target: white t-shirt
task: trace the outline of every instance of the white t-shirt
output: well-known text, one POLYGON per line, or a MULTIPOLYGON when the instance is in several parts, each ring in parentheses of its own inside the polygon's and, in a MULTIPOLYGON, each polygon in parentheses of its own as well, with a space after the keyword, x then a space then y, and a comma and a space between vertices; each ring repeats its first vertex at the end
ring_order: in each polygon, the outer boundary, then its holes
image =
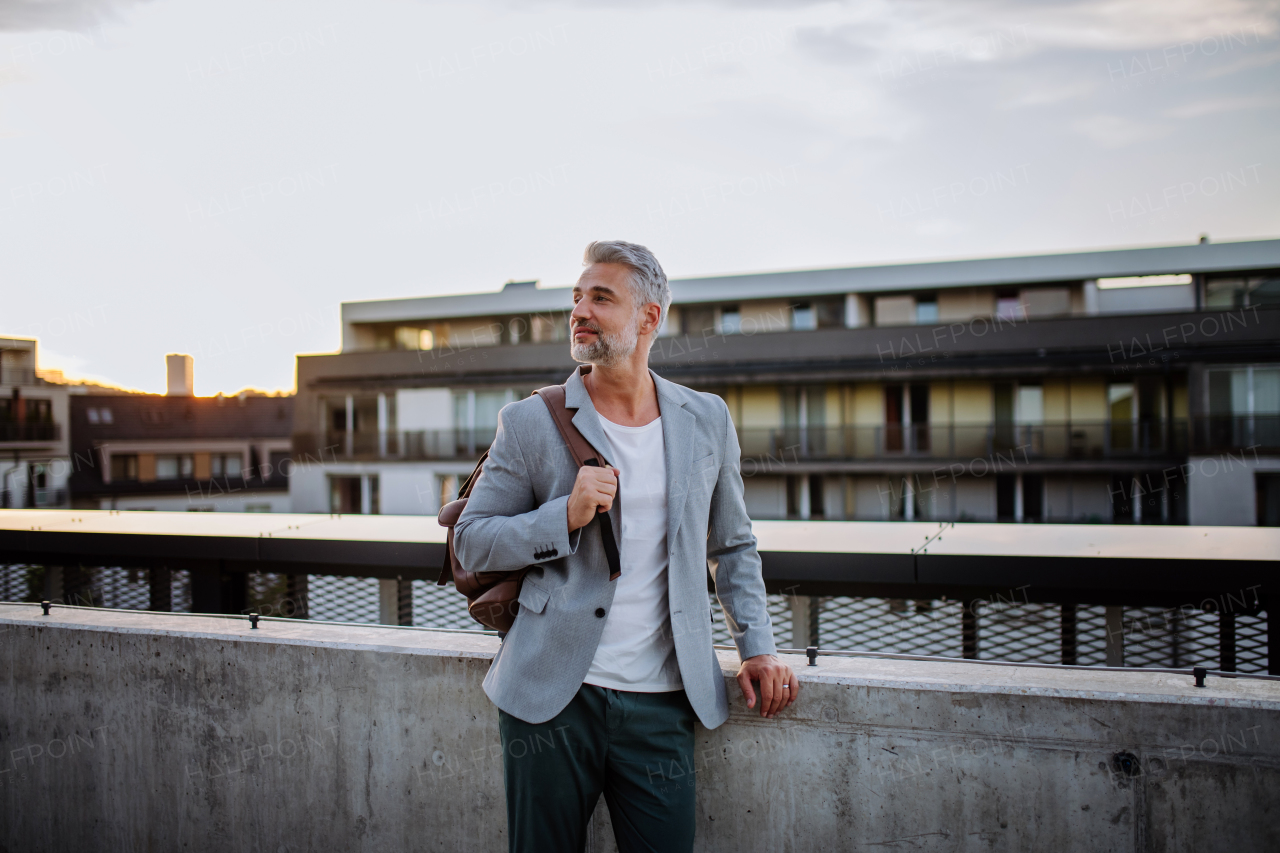
POLYGON ((585 681, 593 685, 634 692, 667 692, 683 689, 670 625, 668 591, 667 479, 661 418, 641 427, 620 426, 600 417, 600 422, 612 447, 602 449, 619 472, 619 488, 622 513, 622 539, 619 547, 621 572, 612 605, 605 622, 600 642, 585 681))

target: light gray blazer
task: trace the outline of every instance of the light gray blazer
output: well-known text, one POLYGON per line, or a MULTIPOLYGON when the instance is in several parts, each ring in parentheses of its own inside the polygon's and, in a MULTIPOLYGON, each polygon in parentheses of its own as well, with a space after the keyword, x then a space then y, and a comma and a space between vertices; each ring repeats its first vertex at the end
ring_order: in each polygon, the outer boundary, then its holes
MULTIPOLYGON (((569 534, 566 507, 578 470, 543 401, 532 397, 503 407, 490 456, 455 529, 455 550, 469 571, 504 571, 530 567, 521 588, 519 612, 482 685, 497 707, 527 722, 542 723, 557 715, 577 693, 590 667, 615 593, 597 521, 569 534)), ((707 583, 708 569, 741 659, 776 652, 756 544, 744 503, 739 444, 725 402, 713 394, 698 393, 651 373, 657 389, 663 430, 668 491, 669 603, 671 629, 685 692, 704 727, 715 728, 729 717, 725 681, 713 649, 711 611, 707 583)), ((566 382, 566 405, 577 410, 572 423, 601 454, 610 447, 578 370, 566 382)), ((621 502, 616 500, 609 514, 619 543, 621 502)))

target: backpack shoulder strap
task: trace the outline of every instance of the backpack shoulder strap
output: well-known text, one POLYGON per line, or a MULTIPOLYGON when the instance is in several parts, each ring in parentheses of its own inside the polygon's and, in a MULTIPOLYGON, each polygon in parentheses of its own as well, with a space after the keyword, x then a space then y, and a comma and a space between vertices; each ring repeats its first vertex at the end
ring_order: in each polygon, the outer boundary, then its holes
POLYGON ((575 410, 567 408, 565 404, 566 397, 564 385, 553 385, 535 391, 547 407, 557 428, 579 468, 587 465, 591 459, 597 460, 597 464, 604 464, 601 455, 582 435, 572 421, 575 410))
MULTIPOLYGON (((607 462, 586 439, 572 422, 574 410, 567 408, 565 404, 565 389, 563 385, 554 385, 535 391, 547 407, 557 428, 579 468, 586 466, 603 467, 607 462)), ((620 556, 611 521, 607 514, 602 514, 597 518, 610 571, 610 581, 620 577, 620 556)))

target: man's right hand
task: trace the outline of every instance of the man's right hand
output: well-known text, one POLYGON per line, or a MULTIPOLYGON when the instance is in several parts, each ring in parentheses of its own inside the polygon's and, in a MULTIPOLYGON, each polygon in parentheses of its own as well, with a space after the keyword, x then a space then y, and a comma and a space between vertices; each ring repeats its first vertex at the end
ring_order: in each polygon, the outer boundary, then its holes
POLYGON ((590 523, 597 513, 609 511, 617 492, 619 472, 617 468, 584 466, 579 469, 567 506, 568 527, 569 533, 590 523))

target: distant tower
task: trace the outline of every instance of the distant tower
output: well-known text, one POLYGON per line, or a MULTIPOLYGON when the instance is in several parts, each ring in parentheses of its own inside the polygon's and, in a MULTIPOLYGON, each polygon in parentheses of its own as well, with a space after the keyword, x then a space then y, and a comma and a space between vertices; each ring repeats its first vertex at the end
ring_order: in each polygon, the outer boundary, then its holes
POLYGON ((194 396, 193 367, 193 359, 191 355, 183 354, 166 354, 167 380, 166 396, 194 396))

